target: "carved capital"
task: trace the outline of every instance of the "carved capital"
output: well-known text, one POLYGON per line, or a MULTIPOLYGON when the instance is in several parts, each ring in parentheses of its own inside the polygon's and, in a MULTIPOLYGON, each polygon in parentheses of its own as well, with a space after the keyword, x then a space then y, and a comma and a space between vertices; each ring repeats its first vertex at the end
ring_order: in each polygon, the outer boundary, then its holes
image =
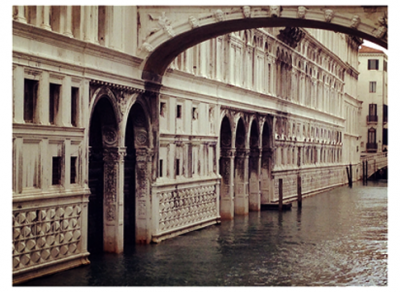
POLYGON ((222 148, 221 151, 221 157, 227 158, 231 158, 235 156, 235 154, 236 150, 233 148, 222 148))
POLYGON ((108 148, 104 148, 103 153, 103 161, 107 163, 114 162, 112 163, 123 160, 124 156, 126 156, 126 147, 110 147, 108 148))

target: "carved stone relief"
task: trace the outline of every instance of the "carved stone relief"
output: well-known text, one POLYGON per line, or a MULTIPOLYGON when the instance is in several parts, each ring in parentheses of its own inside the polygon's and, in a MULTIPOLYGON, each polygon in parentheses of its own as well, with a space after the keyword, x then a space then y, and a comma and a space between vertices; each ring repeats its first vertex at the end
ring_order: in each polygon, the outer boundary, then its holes
POLYGON ((280 17, 281 11, 281 6, 270 6, 270 17, 280 17))
POLYGON ((354 29, 358 29, 358 27, 361 21, 359 16, 358 15, 354 15, 356 16, 352 16, 354 17, 352 18, 350 27, 354 29))
POLYGON ((246 19, 247 18, 251 17, 251 10, 250 6, 243 6, 242 9, 243 15, 246 19))
POLYGON ((199 27, 199 24, 198 19, 197 19, 193 16, 189 16, 188 20, 190 25, 191 25, 192 29, 199 27))
POLYGON ((325 21, 327 22, 331 22, 332 18, 333 20, 334 15, 334 11, 330 9, 326 9, 324 13, 325 21))
POLYGON ((117 134, 114 128, 112 127, 106 126, 102 128, 103 139, 104 143, 109 146, 116 144, 117 140, 117 134))
POLYGON ((297 17, 300 18, 304 19, 307 11, 306 7, 302 6, 299 6, 298 8, 297 17))
POLYGON ((224 12, 221 10, 219 9, 215 11, 214 16, 217 21, 220 22, 224 20, 224 12))

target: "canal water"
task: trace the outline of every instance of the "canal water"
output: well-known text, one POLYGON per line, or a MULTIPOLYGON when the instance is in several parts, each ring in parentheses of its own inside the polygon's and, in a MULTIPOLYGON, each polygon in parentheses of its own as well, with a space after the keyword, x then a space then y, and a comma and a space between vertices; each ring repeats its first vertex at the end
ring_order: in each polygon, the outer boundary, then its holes
POLYGON ((374 183, 369 182, 367 187, 357 183, 351 189, 345 186, 304 199, 302 209, 298 209, 295 202, 291 211, 280 212, 274 211, 251 212, 248 216, 235 216, 234 221, 224 221, 220 224, 186 234, 157 244, 132 246, 122 254, 99 254, 90 256, 91 264, 26 282, 23 286, 386 286, 388 281, 388 265, 387 182, 374 183))

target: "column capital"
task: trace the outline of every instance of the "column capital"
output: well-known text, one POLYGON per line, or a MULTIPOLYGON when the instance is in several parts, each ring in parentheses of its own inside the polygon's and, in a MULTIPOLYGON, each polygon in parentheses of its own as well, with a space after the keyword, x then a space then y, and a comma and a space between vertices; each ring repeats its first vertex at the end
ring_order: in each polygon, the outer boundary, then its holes
POLYGON ((123 160, 124 156, 126 156, 126 147, 107 147, 109 148, 104 148, 103 153, 103 161, 106 162, 115 162, 123 160))
POLYGON ((239 157, 249 157, 251 151, 249 150, 251 149, 236 149, 236 156, 239 157))
POLYGON ((148 161, 149 162, 151 161, 153 156, 154 156, 154 151, 148 148, 142 147, 144 148, 137 148, 136 151, 136 158, 137 162, 144 162, 148 161))
POLYGON ((234 157, 236 152, 236 149, 234 148, 221 148, 221 157, 228 158, 234 157))

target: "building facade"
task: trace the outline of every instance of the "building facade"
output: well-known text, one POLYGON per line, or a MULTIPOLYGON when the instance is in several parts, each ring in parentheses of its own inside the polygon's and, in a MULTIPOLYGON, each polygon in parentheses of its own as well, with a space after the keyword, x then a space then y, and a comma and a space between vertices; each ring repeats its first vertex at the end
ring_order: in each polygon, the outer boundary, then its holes
MULTIPOLYGON (((357 126, 361 108, 357 96, 358 61, 357 57, 359 40, 339 33, 309 29, 282 27, 242 30, 210 39, 184 51, 170 64, 161 86, 154 90, 142 80, 138 45, 140 30, 156 31, 151 21, 152 16, 142 13, 140 7, 76 6, 14 6, 13 22, 13 275, 15 283, 35 277, 88 263, 89 252, 122 252, 124 245, 159 241, 253 211, 259 211, 263 203, 278 202, 279 179, 283 179, 283 197, 288 201, 297 197, 297 182, 301 180, 302 194, 306 196, 347 183, 346 166, 350 164, 359 165, 357 126)), ((167 21, 165 14, 157 19, 167 21)))
POLYGON ((361 138, 361 143, 360 148, 362 153, 380 153, 388 150, 388 111, 387 56, 383 51, 367 47, 363 45, 359 51, 359 65, 360 71, 358 87, 358 91, 359 99, 363 101, 361 118, 359 123, 361 138))

